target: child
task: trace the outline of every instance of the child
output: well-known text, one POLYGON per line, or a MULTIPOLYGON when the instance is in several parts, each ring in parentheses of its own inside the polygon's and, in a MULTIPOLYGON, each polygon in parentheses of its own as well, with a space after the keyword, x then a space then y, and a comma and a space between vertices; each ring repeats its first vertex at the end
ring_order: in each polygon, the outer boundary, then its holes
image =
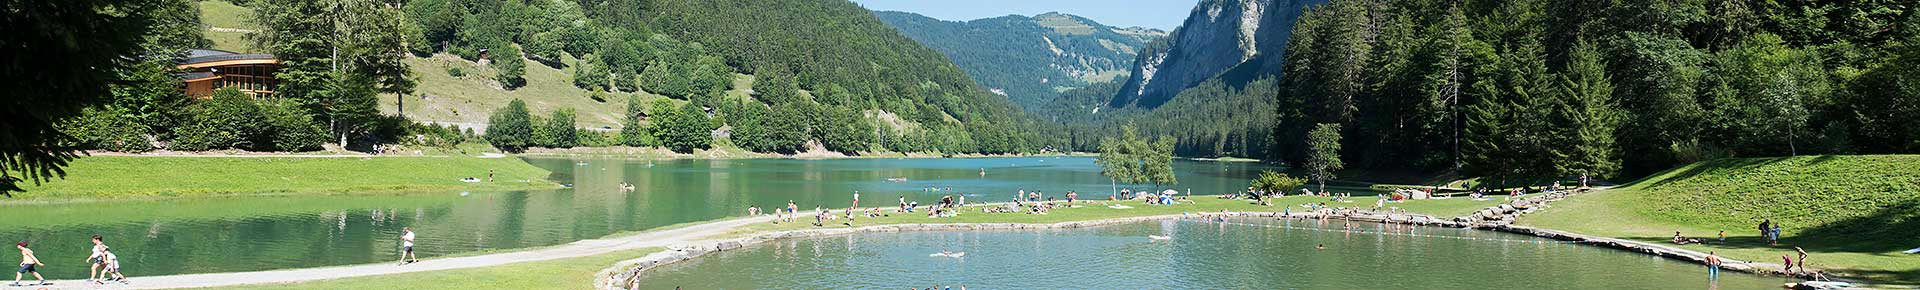
POLYGON ((126 277, 122 274, 120 264, 118 263, 117 256, 108 249, 104 249, 104 260, 106 264, 106 273, 110 273, 112 277, 107 280, 119 281, 124 284, 128 283, 126 277))
POLYGON ((16 244, 17 249, 20 250, 22 257, 19 270, 16 274, 16 280, 9 286, 28 286, 18 283, 22 276, 22 274, 31 273, 40 281, 36 285, 42 285, 46 284, 43 276, 37 272, 36 267, 43 267, 44 265, 34 254, 32 250, 28 248, 28 243, 23 241, 16 244))

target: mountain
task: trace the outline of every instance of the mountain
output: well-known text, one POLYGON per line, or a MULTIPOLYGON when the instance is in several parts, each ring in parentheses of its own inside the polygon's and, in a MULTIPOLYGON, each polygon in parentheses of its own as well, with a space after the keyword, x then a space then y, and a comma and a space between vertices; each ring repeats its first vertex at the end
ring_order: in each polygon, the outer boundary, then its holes
POLYGON ((1240 84, 1280 71, 1281 57, 1297 19, 1308 6, 1327 2, 1323 0, 1208 0, 1200 3, 1193 9, 1185 22, 1168 36, 1147 44, 1137 56, 1128 77, 1109 105, 1116 107, 1136 106, 1150 108, 1161 106, 1182 91, 1215 77, 1222 77, 1229 83, 1240 84))
MULTIPOLYGON (((798 87, 811 93, 810 98, 821 105, 862 110, 872 109, 895 115, 928 130, 944 132, 939 136, 965 140, 942 152, 974 152, 993 153, 1026 152, 1041 147, 1028 142, 1038 138, 1038 121, 1008 99, 981 86, 945 56, 887 26, 874 13, 854 3, 842 0, 684 1, 672 0, 605 0, 609 3, 637 2, 639 9, 607 9, 603 18, 613 25, 647 26, 652 31, 701 45, 706 51, 725 59, 727 64, 758 76, 791 74, 798 87)), ((757 85, 755 93, 766 93, 757 85)))
POLYGON ((1167 34, 1161 30, 1135 27, 1123 28, 1107 26, 1086 18, 1062 13, 1047 13, 1030 17, 1014 15, 961 22, 941 20, 907 12, 875 11, 874 15, 906 36, 946 55, 982 85, 1007 96, 1028 109, 1044 103, 1064 90, 1083 87, 1090 83, 1113 80, 1133 67, 1133 59, 1143 45, 1167 34))

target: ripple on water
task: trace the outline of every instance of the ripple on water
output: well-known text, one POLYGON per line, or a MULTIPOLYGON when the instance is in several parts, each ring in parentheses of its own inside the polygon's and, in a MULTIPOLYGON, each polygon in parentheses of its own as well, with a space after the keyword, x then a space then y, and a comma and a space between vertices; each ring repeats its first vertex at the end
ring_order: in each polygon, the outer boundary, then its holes
MULTIPOLYGON (((778 241, 664 266, 643 274, 640 282, 648 289, 666 289, 681 286, 697 289, 793 288, 895 288, 966 285, 971 289, 1097 288, 1118 289, 1264 289, 1285 288, 1332 289, 1678 289, 1706 287, 1703 267, 1619 251, 1561 243, 1532 237, 1482 231, 1356 223, 1355 233, 1343 232, 1343 223, 1241 218, 1224 224, 1189 221, 1156 221, 1080 229, 1018 231, 877 233, 814 239, 778 241), (927 257, 944 249, 968 252, 963 259, 927 257), (1150 241, 1146 235, 1172 235, 1172 241, 1150 241), (1326 250, 1313 249, 1324 243, 1326 250)), ((1719 289, 1773 289, 1786 280, 1724 272, 1719 289)))

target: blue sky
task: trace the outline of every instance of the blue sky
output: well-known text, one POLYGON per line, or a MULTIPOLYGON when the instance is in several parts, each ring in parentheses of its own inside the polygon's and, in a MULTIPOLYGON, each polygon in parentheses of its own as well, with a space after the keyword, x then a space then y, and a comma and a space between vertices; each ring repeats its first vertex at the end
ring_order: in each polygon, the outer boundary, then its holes
POLYGON ((1177 27, 1189 13, 1198 0, 852 0, 871 10, 888 10, 912 12, 943 20, 960 21, 1003 16, 1013 14, 1029 16, 1050 12, 1059 12, 1081 16, 1111 26, 1122 27, 1137 26, 1170 30, 1177 27))

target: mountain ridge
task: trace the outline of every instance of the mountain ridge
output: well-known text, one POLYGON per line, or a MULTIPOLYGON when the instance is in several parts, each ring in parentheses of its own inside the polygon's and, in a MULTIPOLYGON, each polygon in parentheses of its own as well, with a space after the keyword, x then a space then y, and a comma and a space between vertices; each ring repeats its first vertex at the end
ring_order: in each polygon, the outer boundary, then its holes
POLYGON ((1014 14, 963 21, 947 21, 909 12, 893 11, 873 11, 874 15, 906 36, 947 56, 983 86, 997 93, 1005 95, 1021 106, 1030 110, 1058 95, 1062 91, 1085 86, 1090 83, 1115 79, 1133 66, 1131 60, 1143 44, 1166 33, 1156 29, 1111 27, 1081 16, 1057 12, 1051 12, 1030 16, 1014 14))

